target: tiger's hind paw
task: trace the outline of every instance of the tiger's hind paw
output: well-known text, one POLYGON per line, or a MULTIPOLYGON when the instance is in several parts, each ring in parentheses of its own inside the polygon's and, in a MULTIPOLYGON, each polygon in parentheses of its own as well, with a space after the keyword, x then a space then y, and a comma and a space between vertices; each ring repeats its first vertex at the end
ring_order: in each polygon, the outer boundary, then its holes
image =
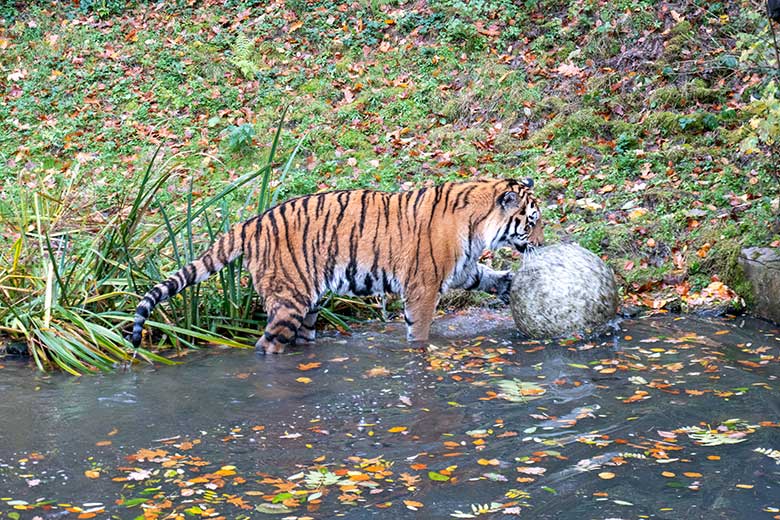
POLYGON ((257 353, 262 354, 280 354, 284 352, 285 346, 281 344, 267 340, 264 335, 256 342, 255 349, 257 353))

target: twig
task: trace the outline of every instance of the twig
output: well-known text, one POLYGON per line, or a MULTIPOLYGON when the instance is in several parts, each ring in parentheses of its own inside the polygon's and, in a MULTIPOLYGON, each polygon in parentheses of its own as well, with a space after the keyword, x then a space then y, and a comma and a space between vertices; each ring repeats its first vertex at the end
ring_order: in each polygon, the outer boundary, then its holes
POLYGON ((780 73, 780 48, 778 47, 778 43, 776 33, 774 27, 774 22, 772 18, 772 14, 770 10, 769 1, 770 0, 766 0, 766 6, 769 25, 770 30, 772 34, 775 52, 776 54, 776 60, 778 71, 780 73))

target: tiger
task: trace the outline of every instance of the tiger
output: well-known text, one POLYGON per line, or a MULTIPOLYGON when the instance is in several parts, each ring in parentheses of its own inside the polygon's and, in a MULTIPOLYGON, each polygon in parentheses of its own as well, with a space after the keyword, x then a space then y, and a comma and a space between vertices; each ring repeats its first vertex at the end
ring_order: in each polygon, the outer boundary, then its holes
POLYGON ((512 279, 511 270, 494 270, 478 261, 485 250, 509 246, 520 252, 543 243, 543 228, 540 203, 533 193, 533 180, 498 179, 447 183, 401 192, 386 192, 364 189, 324 192, 292 198, 230 228, 199 257, 147 292, 136 308, 130 340, 136 349, 141 345, 143 326, 155 306, 186 288, 204 281, 241 255, 255 290, 261 296, 267 315, 267 326, 254 347, 261 353, 282 353, 287 346, 314 343, 319 300, 328 292, 358 296, 393 294, 402 297, 408 342, 427 341, 438 302, 446 290, 454 288, 491 292, 507 303, 512 279))

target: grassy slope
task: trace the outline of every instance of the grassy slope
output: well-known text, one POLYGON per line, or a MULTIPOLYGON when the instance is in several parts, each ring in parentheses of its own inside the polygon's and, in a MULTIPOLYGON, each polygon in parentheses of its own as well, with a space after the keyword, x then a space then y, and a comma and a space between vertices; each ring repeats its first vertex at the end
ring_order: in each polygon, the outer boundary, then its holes
POLYGON ((299 161, 280 189, 282 197, 324 189, 366 186, 388 189, 480 176, 533 176, 547 202, 548 235, 553 241, 568 235, 607 257, 629 292, 690 282, 694 289, 705 286, 712 274, 729 275, 728 260, 737 244, 765 244, 778 239, 777 184, 770 174, 771 160, 761 153, 746 156, 738 151, 739 130, 750 116, 744 108, 772 74, 770 54, 755 34, 764 26, 757 2, 561 2, 546 0, 524 2, 436 0, 413 2, 379 0, 343 4, 321 1, 287 0, 256 7, 250 2, 199 2, 200 8, 139 8, 105 19, 33 5, 0 28, 0 164, 2 240, 17 236, 13 202, 34 190, 55 198, 74 177, 78 187, 70 192, 60 227, 91 229, 117 210, 156 144, 163 142, 169 155, 178 151, 177 173, 161 198, 181 211, 192 179, 196 197, 209 195, 262 161, 282 106, 294 103, 282 144, 288 152, 302 132, 308 134, 299 161))

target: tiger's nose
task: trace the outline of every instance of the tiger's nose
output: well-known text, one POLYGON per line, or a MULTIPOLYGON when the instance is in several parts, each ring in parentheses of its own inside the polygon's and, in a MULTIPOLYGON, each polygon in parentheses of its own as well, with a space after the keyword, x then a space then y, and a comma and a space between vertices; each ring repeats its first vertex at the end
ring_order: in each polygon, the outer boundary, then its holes
POLYGON ((539 246, 543 245, 544 239, 544 235, 543 230, 544 226, 542 222, 540 221, 533 227, 529 235, 528 242, 534 246, 539 246))

